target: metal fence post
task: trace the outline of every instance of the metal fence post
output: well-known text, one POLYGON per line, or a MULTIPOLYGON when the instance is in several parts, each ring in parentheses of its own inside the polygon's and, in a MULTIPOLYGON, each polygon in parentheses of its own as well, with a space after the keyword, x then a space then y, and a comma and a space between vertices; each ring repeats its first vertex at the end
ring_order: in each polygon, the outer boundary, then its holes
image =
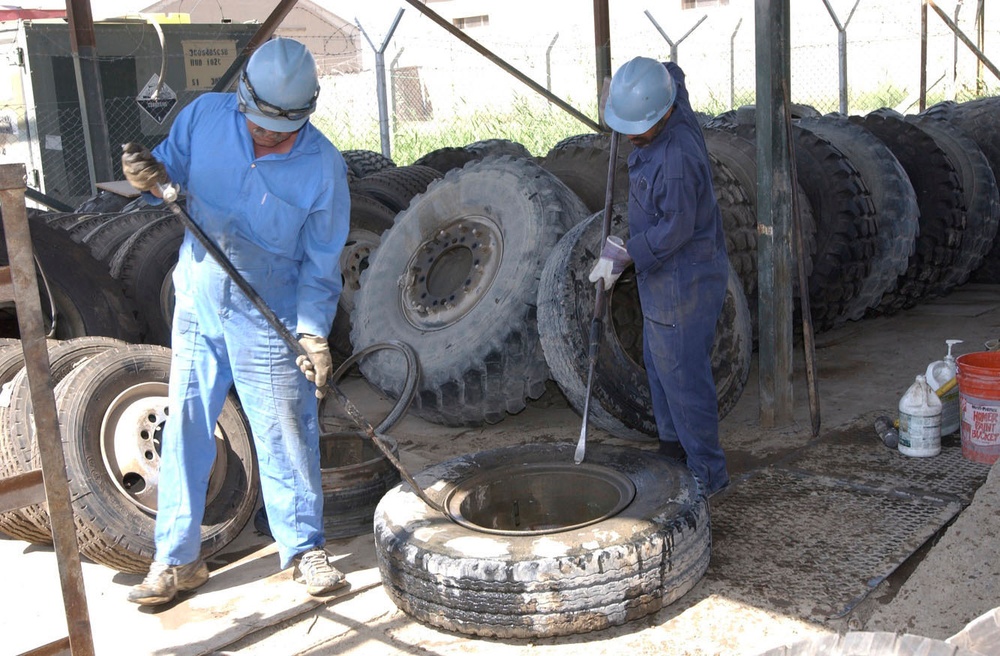
POLYGON ((357 26, 375 53, 376 63, 376 89, 379 112, 379 121, 381 148, 382 155, 387 158, 391 158, 390 134, 388 120, 388 109, 384 53, 400 20, 405 9, 400 8, 382 42, 381 46, 377 49, 358 20, 354 19, 357 26))
POLYGON ((838 31, 839 108, 840 113, 847 115, 848 111, 847 54, 847 39, 846 30, 861 0, 856 1, 847 19, 842 26, 834 10, 830 4, 829 0, 823 0, 824 3, 833 20, 838 31))
POLYGON ((740 18, 735 27, 732 33, 730 40, 730 109, 735 109, 735 40, 742 23, 742 18, 740 18))
POLYGON ((670 47, 670 61, 678 64, 678 48, 680 44, 684 40, 699 26, 707 19, 708 15, 703 15, 701 19, 684 34, 676 43, 670 39, 648 10, 644 10, 644 13, 664 39, 666 40, 670 47))

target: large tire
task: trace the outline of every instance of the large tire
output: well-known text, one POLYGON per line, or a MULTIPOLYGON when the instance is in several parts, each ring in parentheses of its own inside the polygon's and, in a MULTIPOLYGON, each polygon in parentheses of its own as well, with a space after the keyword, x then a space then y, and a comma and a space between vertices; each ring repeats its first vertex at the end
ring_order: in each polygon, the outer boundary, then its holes
POLYGON ((914 125, 905 121, 901 115, 891 110, 875 110, 864 117, 851 117, 851 121, 862 125, 888 146, 907 173, 916 194, 920 217, 916 249, 909 259, 906 272, 900 276, 894 289, 884 294, 880 303, 870 314, 891 314, 903 309, 912 307, 929 294, 934 285, 940 281, 957 256, 964 228, 964 200, 960 177, 953 163, 928 134, 914 125))
MULTIPOLYGON (((8 478, 26 471, 15 456, 16 449, 13 442, 13 428, 11 420, 12 408, 12 399, 10 394, 4 394, 0 403, 0 479, 8 478)), ((24 512, 24 508, 0 513, 0 532, 14 538, 40 544, 51 543, 51 536, 47 531, 39 529, 24 512)), ((9 389, 11 381, 23 370, 24 360, 23 349, 20 340, 5 338, 0 340, 0 388, 9 389)))
MULTIPOLYGON (((3 425, 6 435, 0 451, 7 464, 8 475, 28 472, 38 467, 37 458, 33 458, 37 450, 33 408, 26 368, 22 368, 10 382, 10 410, 3 425)), ((49 358, 52 386, 56 385, 84 361, 97 354, 115 348, 123 347, 127 343, 112 338, 84 336, 63 341, 51 341, 47 349, 49 358)), ((0 527, 10 535, 29 542, 40 544, 52 544, 49 514, 44 503, 24 507, 8 515, 9 523, 0 521, 0 527)))
MULTIPOLYGON (((144 329, 136 308, 125 296, 119 282, 111 277, 105 266, 91 257, 86 248, 75 242, 64 232, 37 221, 29 221, 29 228, 37 263, 40 270, 39 291, 46 331, 51 338, 64 339, 87 335, 101 335, 132 342, 139 342, 144 329)), ((6 248, 0 250, 0 265, 7 266, 6 248)), ((17 337, 16 323, 13 328, 7 337, 17 337)), ((9 309, 11 316, 15 314, 14 308, 9 309)), ((0 240, 4 233, 0 228, 0 240)))
MULTIPOLYGON (((81 553, 92 560, 123 572, 142 573, 147 570, 155 552, 154 535, 159 458, 157 444, 167 412, 166 402, 170 363, 170 349, 149 345, 132 345, 93 356, 56 385, 55 397, 66 458, 66 467, 81 553)), ((205 558, 223 548, 242 531, 255 508, 259 484, 256 460, 248 424, 234 395, 228 397, 217 425, 217 448, 202 527, 201 553, 205 558)))
POLYGON ((395 162, 381 153, 375 151, 360 149, 340 151, 350 171, 358 178, 362 178, 380 171, 396 167, 395 162))
MULTIPOLYGON (((454 632, 500 638, 535 638, 583 633, 621 624, 655 612, 679 599, 696 584, 707 568, 711 551, 710 523, 707 502, 692 475, 685 468, 656 454, 632 448, 590 444, 579 472, 592 468, 623 475, 635 486, 635 496, 625 511, 590 524, 548 534, 486 533, 445 519, 403 485, 390 490, 378 505, 374 518, 376 550, 384 588, 397 606, 420 621, 454 632)), ((451 492, 476 476, 509 467, 515 476, 530 473, 534 467, 572 461, 572 444, 518 446, 463 456, 416 474, 416 483, 445 503, 451 492)), ((565 489, 565 494, 585 504, 589 489, 565 489)), ((552 512, 553 504, 535 502, 545 512, 552 512)), ((521 507, 528 509, 531 499, 526 493, 521 507)))
POLYGON ((885 293, 895 287, 898 277, 906 271, 910 257, 915 250, 919 213, 915 191, 905 170, 889 148, 868 130, 840 115, 828 115, 824 117, 802 119, 797 123, 800 127, 824 138, 845 154, 858 171, 871 196, 877 225, 875 248, 868 275, 863 279, 858 295, 844 308, 843 317, 850 320, 862 320, 868 308, 876 307, 885 293))
MULTIPOLYGON (((744 191, 749 201, 751 209, 756 218, 757 212, 757 180, 756 145, 754 141, 731 130, 702 128, 709 154, 725 165, 744 191)), ((805 269, 807 277, 812 274, 812 262, 816 249, 816 223, 810 204, 800 184, 798 188, 800 217, 805 248, 805 269)), ((753 291, 747 294, 748 300, 752 305, 756 305, 756 280, 753 291)), ((793 288, 795 296, 798 296, 798 277, 793 275, 793 288)), ((796 248, 792 248, 793 258, 797 256, 796 248)), ((752 308, 752 315, 757 313, 752 308)))
POLYGON ((975 142, 949 121, 926 117, 905 117, 907 121, 911 122, 930 135, 955 166, 961 180, 966 211, 965 229, 962 234, 961 247, 954 262, 930 293, 946 294, 953 288, 966 282, 972 272, 978 269, 993 246, 1000 222, 1000 194, 994 173, 989 161, 975 142))
POLYGON ((427 153, 413 162, 413 165, 428 166, 439 171, 442 175, 453 169, 462 168, 471 161, 482 159, 480 155, 472 152, 463 147, 442 147, 427 153))
MULTIPOLYGON (((590 325, 593 317, 595 296, 588 274, 599 255, 603 218, 601 211, 567 233, 552 252, 545 266, 539 286, 538 301, 539 336, 551 375, 575 410, 582 414, 586 394, 590 325)), ((596 426, 618 437, 639 440, 657 439, 657 434, 642 353, 642 316, 637 286, 630 268, 619 280, 608 297, 608 312, 603 318, 604 330, 595 365, 588 419, 596 426)), ((720 417, 724 417, 738 401, 748 379, 753 349, 750 313, 739 277, 731 270, 723 310, 717 324, 712 360, 720 417)), ((611 234, 624 237, 628 228, 623 206, 615 206, 611 234)))
POLYGON ((351 357, 353 350, 350 337, 351 327, 351 316, 354 310, 355 298, 360 288, 362 273, 369 267, 371 254, 379 247, 382 234, 393 225, 396 213, 378 201, 360 194, 351 193, 350 227, 345 246, 340 255, 340 268, 343 286, 328 341, 334 353, 341 360, 351 357))
POLYGON ((95 259, 108 264, 121 245, 139 230, 155 222, 164 220, 172 215, 169 210, 161 209, 149 209, 119 214, 114 220, 95 226, 91 232, 83 236, 80 241, 86 245, 95 259))
POLYGON ((813 269, 809 279, 809 298, 814 330, 818 332, 830 329, 846 320, 845 314, 859 293, 871 267, 876 247, 877 231, 875 210, 870 193, 858 170, 843 152, 821 136, 801 127, 795 127, 793 133, 798 181, 808 198, 816 224, 816 253, 813 259, 813 269))
POLYGON ((381 203, 396 213, 403 211, 410 203, 414 197, 424 192, 432 182, 442 177, 441 173, 435 169, 427 166, 412 165, 408 166, 388 168, 360 179, 351 186, 351 193, 367 196, 381 203))
MULTIPOLYGON (((961 103, 946 102, 937 104, 925 110, 924 114, 937 118, 942 118, 961 129, 965 134, 975 141, 988 160, 996 179, 1000 183, 1000 99, 994 96, 961 103)), ((979 268, 975 270, 970 278, 973 282, 1000 283, 1000 239, 995 238, 991 247, 979 268)))
MULTIPOLYGON (((531 161, 504 157, 481 160, 449 173, 416 199, 385 234, 362 278, 352 322, 352 342, 356 351, 376 343, 398 340, 412 345, 418 353, 423 375, 413 410, 423 419, 448 425, 478 425, 497 422, 525 407, 527 399, 541 396, 549 375, 537 336, 535 305, 538 278, 547 256, 563 233, 587 212, 581 201, 556 178, 531 161)), ((402 371, 380 352, 361 362, 361 371, 368 381, 395 399, 403 386, 402 371)))
POLYGON ((147 326, 146 343, 170 346, 174 298, 172 274, 177 263, 179 250, 185 234, 184 226, 179 218, 172 214, 162 220, 158 220, 141 227, 121 245, 110 261, 109 268, 111 275, 121 281, 126 295, 136 305, 147 326))
POLYGON ((756 307, 758 278, 757 255, 757 235, 756 208, 751 203, 748 195, 737 177, 721 159, 709 152, 713 185, 724 227, 728 258, 742 284, 745 296, 755 307, 751 310, 752 324, 756 327, 756 307))
POLYGON ((519 143, 508 139, 501 139, 494 138, 476 141, 466 145, 465 148, 480 158, 484 158, 494 156, 507 156, 515 158, 523 158, 528 159, 532 157, 530 152, 526 147, 519 143))
POLYGON ((104 190, 99 190, 96 195, 83 202, 76 208, 76 212, 97 213, 107 213, 120 212, 132 199, 110 191, 104 190))
MULTIPOLYGON (((579 196, 590 213, 597 212, 605 207, 610 154, 610 145, 606 139, 603 144, 596 141, 594 145, 565 146, 557 149, 552 149, 540 163, 543 168, 558 177, 562 182, 579 196)), ((628 201, 629 179, 626 157, 621 156, 620 151, 615 170, 615 187, 613 197, 614 203, 623 203, 628 201)))

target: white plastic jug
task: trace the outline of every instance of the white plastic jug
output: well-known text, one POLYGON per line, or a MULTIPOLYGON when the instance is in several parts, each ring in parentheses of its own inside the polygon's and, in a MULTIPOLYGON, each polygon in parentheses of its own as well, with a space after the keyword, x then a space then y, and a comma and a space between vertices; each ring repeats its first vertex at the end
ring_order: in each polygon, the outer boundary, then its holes
POLYGON ((926 381, 931 388, 939 397, 942 403, 941 430, 941 435, 946 436, 958 431, 960 427, 959 389, 956 382, 950 385, 957 373, 956 361, 952 353, 952 346, 963 342, 961 340, 946 339, 948 350, 944 359, 933 362, 928 365, 925 375, 926 381), (946 391, 940 391, 944 387, 946 391))
POLYGON ((926 457, 938 455, 941 449, 941 421, 942 403, 927 383, 924 375, 918 375, 899 403, 899 439, 898 450, 904 455, 916 457, 926 457))

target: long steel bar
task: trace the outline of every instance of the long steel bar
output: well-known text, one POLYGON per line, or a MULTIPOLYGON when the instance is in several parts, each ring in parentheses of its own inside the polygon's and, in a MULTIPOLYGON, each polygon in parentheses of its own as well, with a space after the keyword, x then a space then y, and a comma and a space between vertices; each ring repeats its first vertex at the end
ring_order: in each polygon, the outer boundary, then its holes
POLYGON ((972 41, 964 33, 946 13, 937 6, 934 0, 926 0, 926 2, 939 16, 943 21, 974 54, 985 67, 1000 80, 1000 71, 972 41))
POLYGON ((66 468, 55 403, 32 245, 25 208, 26 169, 23 164, 0 165, 0 204, 9 263, 15 298, 16 311, 31 399, 54 548, 59 572, 71 651, 74 656, 91 656, 95 653, 68 486, 66 468))
MULTIPOLYGON (((604 131, 598 123, 552 93, 478 42, 471 38, 427 6, 420 0, 406 0, 406 2, 415 8, 434 22, 474 50, 482 55, 547 99, 595 131, 600 132, 604 131)), ((599 79, 598 88, 602 83, 599 79)))
POLYGON ((92 14, 89 0, 67 0, 66 5, 70 29, 70 41, 75 72, 77 79, 77 88, 91 183, 91 192, 95 192, 97 182, 114 180, 114 171, 111 156, 98 56, 92 14))

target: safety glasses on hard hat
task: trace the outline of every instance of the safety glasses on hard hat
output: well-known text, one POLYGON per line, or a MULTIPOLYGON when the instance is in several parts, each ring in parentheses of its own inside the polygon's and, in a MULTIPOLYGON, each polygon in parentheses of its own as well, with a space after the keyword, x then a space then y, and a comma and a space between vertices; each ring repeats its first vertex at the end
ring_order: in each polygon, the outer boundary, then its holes
MULTIPOLYGON (((299 120, 308 117, 315 109, 319 92, 318 84, 312 99, 306 107, 295 109, 284 109, 260 98, 256 93, 254 88, 250 82, 245 69, 242 74, 241 79, 255 104, 258 112, 264 116, 274 118, 284 118, 291 121, 299 120)), ((245 113, 247 108, 245 101, 238 93, 239 103, 239 110, 245 113)))

